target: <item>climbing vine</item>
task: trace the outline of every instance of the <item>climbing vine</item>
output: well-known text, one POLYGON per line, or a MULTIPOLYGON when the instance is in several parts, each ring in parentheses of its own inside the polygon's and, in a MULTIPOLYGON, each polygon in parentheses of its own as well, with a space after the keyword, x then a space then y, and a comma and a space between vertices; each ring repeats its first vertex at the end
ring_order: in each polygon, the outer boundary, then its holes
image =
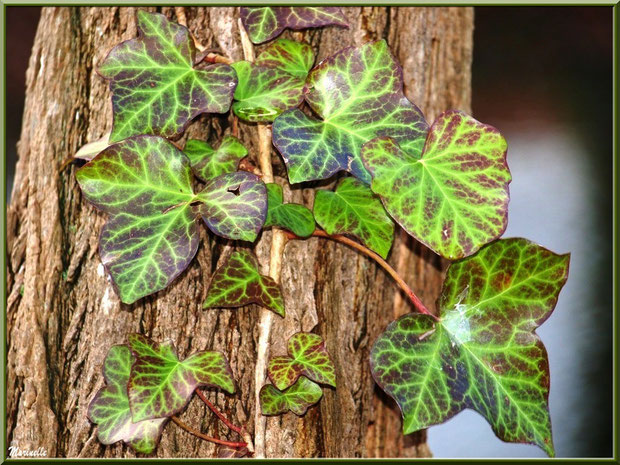
MULTIPOLYGON (((337 7, 243 7, 241 33, 255 43, 271 41, 256 59, 236 62, 200 48, 186 26, 169 21, 164 15, 137 11, 138 37, 115 46, 99 66, 99 74, 110 82, 114 127, 103 138, 82 148, 75 157, 89 161, 75 173, 85 199, 109 216, 100 236, 100 257, 122 302, 129 304, 166 288, 185 270, 197 252, 201 223, 216 235, 240 244, 215 272, 209 284, 204 307, 225 309, 257 304, 286 319, 286 304, 277 278, 260 274, 257 257, 248 249, 265 227, 279 227, 290 241, 318 237, 341 242, 376 260, 404 291, 416 311, 391 323, 373 344, 370 357, 371 372, 377 384, 397 402, 403 414, 403 432, 407 434, 445 421, 466 407, 481 412, 501 440, 536 444, 552 457, 554 453, 548 407, 549 371, 546 350, 534 330, 550 316, 568 274, 569 255, 557 255, 525 239, 499 239, 506 228, 511 175, 506 160, 507 142, 498 130, 454 109, 440 114, 430 126, 417 106, 404 96, 402 70, 384 40, 344 49, 316 64, 311 45, 277 37, 284 30, 328 26, 346 27, 346 18, 337 7), (238 138, 238 120, 273 124, 272 142, 284 160, 290 184, 341 176, 334 190, 317 189, 313 208, 284 202, 282 185, 263 181, 259 168, 243 162, 249 153, 238 138), (438 305, 439 314, 433 314, 386 261, 397 227, 450 261, 438 305), (230 113, 235 117, 234 130, 213 147, 205 141, 190 139, 182 149, 174 141, 199 113, 230 113)), ((243 426, 236 426, 205 397, 204 388, 235 392, 235 383, 224 354, 202 350, 180 361, 171 342, 156 343, 139 334, 131 334, 126 345, 112 346, 103 362, 104 385, 91 402, 88 412, 103 445, 123 441, 140 453, 152 453, 168 420, 200 438, 219 444, 229 457, 253 453, 252 439, 243 426), (232 442, 210 437, 183 423, 176 415, 184 409, 195 392, 240 441, 232 442)), ((337 387, 336 370, 323 340, 318 334, 298 333, 288 339, 287 353, 270 358, 266 370, 270 383, 263 384, 258 397, 262 415, 303 414, 322 397, 323 390, 337 387)))

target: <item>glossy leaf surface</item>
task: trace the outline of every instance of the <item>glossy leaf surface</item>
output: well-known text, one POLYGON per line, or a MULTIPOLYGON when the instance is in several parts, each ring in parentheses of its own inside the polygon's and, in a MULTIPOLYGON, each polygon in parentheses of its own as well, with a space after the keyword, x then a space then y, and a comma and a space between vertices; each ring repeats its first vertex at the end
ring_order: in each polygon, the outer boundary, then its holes
POLYGON ((283 317, 285 313, 284 303, 279 285, 270 277, 259 274, 257 258, 249 250, 236 250, 222 266, 216 270, 209 287, 203 308, 217 307, 232 308, 244 306, 250 304, 257 304, 269 309, 283 317))
POLYGON ((255 63, 244 61, 237 62, 232 65, 237 74, 239 82, 234 95, 235 102, 232 107, 235 114, 242 119, 253 122, 271 122, 286 109, 298 106, 303 100, 303 91, 306 77, 314 61, 314 54, 310 45, 289 40, 281 39, 271 44, 260 54, 255 63))
POLYGON ((506 141, 495 128, 481 123, 461 112, 452 110, 440 115, 430 129, 421 158, 409 152, 391 138, 378 138, 366 144, 363 150, 364 164, 374 177, 370 188, 381 197, 388 212, 407 232, 442 256, 452 260, 470 255, 485 244, 498 238, 506 229, 509 194, 508 186, 512 178, 506 162, 506 141))
POLYGON ((187 28, 167 20, 164 15, 139 10, 137 14, 138 28, 138 37, 121 43, 112 49, 99 68, 99 73, 110 81, 114 118, 113 129, 110 139, 112 143, 138 134, 154 134, 169 137, 181 133, 192 119, 202 113, 225 113, 229 109, 237 81, 234 70, 226 64, 215 64, 200 70, 194 69, 196 50, 187 28))
POLYGON ((146 454, 152 453, 159 441, 162 430, 167 418, 162 418, 133 422, 132 420, 127 389, 132 364, 135 360, 129 348, 125 344, 111 347, 104 362, 103 373, 107 385, 100 389, 91 402, 88 409, 88 416, 90 421, 98 425, 97 439, 103 444, 107 445, 122 441, 128 444, 138 452, 146 454))
POLYGON ((285 28, 302 29, 332 25, 348 27, 346 18, 339 7, 241 7, 240 14, 243 24, 251 41, 256 44, 262 43, 277 37, 285 28))
POLYGON ((131 334, 129 338, 129 346, 136 359, 131 371, 128 388, 131 411, 133 420, 138 421, 170 416, 179 412, 186 406, 196 388, 201 386, 216 387, 233 394, 235 388, 231 370, 224 355, 219 352, 205 351, 197 352, 180 362, 171 343, 158 344, 139 334, 131 334))
POLYGON ((544 346, 534 330, 548 318, 553 310, 568 273, 569 256, 555 254, 524 239, 504 239, 486 246, 475 255, 454 263, 449 267, 439 301, 441 321, 437 322, 427 315, 409 314, 392 323, 376 341, 371 351, 371 371, 376 381, 400 406, 404 419, 403 430, 407 434, 447 420, 465 408, 473 409, 485 417, 498 437, 504 441, 534 443, 550 455, 554 455, 548 406, 549 384, 548 358, 544 346))
POLYGON ((288 203, 283 203, 283 194, 281 185, 273 183, 267 184, 268 210, 267 216, 264 227, 273 226, 277 226, 289 230, 299 237, 308 237, 315 231, 315 222, 313 214, 308 208, 300 204, 288 203))
POLYGON ((183 151, 188 157, 190 161, 192 169, 197 177, 204 181, 208 181, 220 175, 235 172, 241 159, 247 155, 248 151, 236 137, 227 135, 222 140, 220 145, 217 150, 212 148, 209 144, 201 140, 191 139, 187 141, 183 151))
POLYGON ((277 389, 271 384, 267 384, 261 388, 259 396, 262 415, 277 415, 285 413, 289 410, 299 416, 304 415, 309 407, 317 403, 322 396, 322 390, 320 386, 305 377, 301 376, 298 381, 285 391, 281 391, 277 389))
POLYGON ((349 47, 324 60, 309 73, 306 84, 305 100, 321 119, 308 116, 298 109, 287 110, 273 122, 273 142, 282 155, 287 166, 290 183, 295 183, 327 178, 342 170, 348 171, 365 183, 370 183, 371 177, 362 163, 360 153, 363 144, 377 137, 389 135, 401 143, 408 153, 417 154, 421 153, 428 128, 421 111, 405 98, 403 91, 402 70, 391 54, 385 41, 381 40, 358 47, 349 47))
POLYGON ((300 332, 290 337, 287 344, 289 356, 283 356, 273 357, 268 364, 268 376, 278 390, 283 390, 294 384, 302 375, 318 383, 336 386, 335 367, 325 347, 324 341, 319 335, 300 332))
POLYGON ((329 234, 348 234, 357 237, 365 245, 376 252, 385 259, 392 245, 394 232, 394 223, 387 214, 379 198, 375 196, 368 186, 355 178, 347 177, 340 181, 335 191, 317 190, 313 209, 317 223, 329 234))

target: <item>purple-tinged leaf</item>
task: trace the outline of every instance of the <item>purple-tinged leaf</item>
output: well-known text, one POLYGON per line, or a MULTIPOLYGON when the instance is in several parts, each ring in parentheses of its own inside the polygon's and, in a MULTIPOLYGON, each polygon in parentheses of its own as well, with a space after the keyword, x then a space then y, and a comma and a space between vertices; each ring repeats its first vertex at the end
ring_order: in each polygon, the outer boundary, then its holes
POLYGON ((236 137, 228 135, 223 138, 221 143, 217 150, 213 149, 210 145, 205 142, 199 140, 193 139, 188 140, 183 151, 189 158, 193 171, 197 177, 204 181, 208 181, 222 174, 231 173, 235 172, 241 159, 247 155, 248 151, 236 137))
POLYGON ((224 355, 220 352, 206 351, 198 352, 181 361, 177 357, 174 347, 170 342, 160 345, 139 334, 131 334, 129 338, 129 345, 136 360, 132 367, 128 385, 129 400, 133 421, 139 421, 170 416, 179 412, 186 406, 197 387, 216 387, 233 394, 235 388, 231 370, 224 355))
POLYGON ((284 414, 289 410, 299 416, 304 415, 309 407, 317 403, 322 396, 322 390, 320 386, 302 375, 296 383, 284 391, 277 390, 272 384, 265 385, 260 389, 259 397, 262 414, 267 416, 284 414))

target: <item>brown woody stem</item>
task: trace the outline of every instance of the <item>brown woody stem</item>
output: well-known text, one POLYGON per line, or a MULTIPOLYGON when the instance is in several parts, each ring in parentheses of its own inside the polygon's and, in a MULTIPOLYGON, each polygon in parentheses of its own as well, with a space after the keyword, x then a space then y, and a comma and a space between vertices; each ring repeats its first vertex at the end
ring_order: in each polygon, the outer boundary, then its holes
POLYGON ((201 439, 214 443, 231 447, 236 448, 243 448, 248 446, 245 442, 235 442, 227 441, 211 437, 204 434, 194 429, 182 422, 179 418, 175 416, 171 416, 172 421, 180 427, 191 434, 201 439))

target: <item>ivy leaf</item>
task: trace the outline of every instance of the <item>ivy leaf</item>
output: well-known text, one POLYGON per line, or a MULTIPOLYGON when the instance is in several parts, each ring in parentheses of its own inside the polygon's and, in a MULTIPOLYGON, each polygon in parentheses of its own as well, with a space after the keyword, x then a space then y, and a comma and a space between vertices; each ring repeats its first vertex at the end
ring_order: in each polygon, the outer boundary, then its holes
POLYGON ((511 176, 506 161, 506 141, 495 128, 481 123, 459 111, 451 110, 440 115, 430 129, 421 158, 409 153, 390 138, 378 138, 366 144, 363 150, 364 163, 373 176, 371 187, 381 198, 389 214, 410 234, 440 255, 452 260, 471 255, 483 245, 500 237, 507 225, 507 211, 511 176))
POLYGON ((138 28, 138 38, 123 42, 112 49, 99 68, 99 73, 110 81, 114 118, 113 129, 110 139, 112 143, 137 134, 154 134, 170 137, 181 133, 193 118, 202 113, 224 113, 228 111, 237 82, 234 70, 229 65, 215 64, 199 71, 193 68, 197 51, 187 28, 167 20, 164 15, 139 10, 137 14, 138 28))
POLYGON ((289 356, 280 356, 272 358, 268 365, 268 376, 278 390, 283 390, 294 384, 302 375, 318 383, 336 386, 335 368, 326 349, 323 339, 317 334, 299 332, 290 337, 288 341, 288 350, 289 356))
POLYGON ((248 154, 247 150, 239 140, 233 136, 228 135, 223 138, 217 151, 204 141, 193 139, 188 140, 183 151, 188 156, 193 171, 197 177, 204 181, 208 181, 222 174, 232 173, 236 171, 240 160, 248 154))
POLYGON ((78 150, 74 156, 75 159, 80 159, 88 161, 92 160, 93 158, 110 145, 109 139, 112 132, 108 132, 101 137, 101 138, 97 140, 84 145, 78 150))
POLYGON ((282 155, 287 166, 290 183, 296 183, 327 178, 342 170, 348 171, 365 183, 370 183, 371 177, 363 165, 360 154, 363 144, 377 137, 389 135, 401 143, 408 153, 417 154, 421 152, 428 128, 421 111, 404 96, 402 70, 390 52, 385 41, 381 40, 358 47, 349 47, 324 60, 309 73, 307 81, 305 99, 310 106, 322 119, 308 116, 298 109, 290 109, 280 115, 273 123, 273 142, 282 155))
POLYGON ((87 200, 110 215, 101 233, 99 250, 102 262, 112 277, 113 283, 122 301, 129 304, 166 287, 189 265, 197 250, 199 239, 197 219, 202 214, 209 228, 216 234, 232 239, 254 240, 261 228, 266 215, 267 203, 265 186, 255 175, 248 173, 232 173, 219 176, 208 183, 203 191, 196 195, 192 192, 192 176, 188 158, 165 139, 155 136, 136 136, 110 146, 76 172, 76 177, 87 200), (194 202, 205 202, 195 207, 194 202))
POLYGON ((230 368, 224 355, 218 352, 206 351, 198 352, 181 361, 177 357, 174 347, 170 342, 160 345, 139 334, 131 334, 129 338, 129 346, 136 359, 131 371, 128 386, 129 399, 133 421, 138 421, 171 416, 181 411, 187 404, 196 388, 203 386, 220 388, 230 393, 235 391, 234 382, 230 368))
POLYGON ((307 207, 299 204, 290 203, 284 204, 282 188, 280 185, 273 183, 266 184, 267 189, 268 207, 267 217, 263 227, 274 226, 281 227, 290 231, 299 237, 309 237, 315 231, 315 222, 313 214, 307 207))
POLYGON ((122 441, 128 444, 138 452, 148 454, 152 452, 156 447, 167 418, 162 418, 133 422, 131 415, 127 390, 127 386, 130 375, 131 367, 135 360, 128 347, 124 345, 118 345, 110 348, 104 362, 103 370, 106 386, 100 389, 91 402, 88 409, 88 416, 90 421, 98 425, 98 440, 103 444, 107 445, 122 441))
POLYGON ((438 304, 442 321, 436 322, 428 315, 410 314, 392 323, 376 341, 371 351, 371 371, 378 385, 397 401, 403 414, 405 434, 445 421, 467 407, 477 411, 488 420, 497 436, 504 441, 536 444, 550 456, 554 454, 548 408, 549 370, 546 349, 534 331, 551 315, 568 274, 569 256, 555 254, 524 239, 499 240, 483 248, 475 255, 454 263, 449 267, 438 304))
POLYGON ((232 109, 237 116, 247 121, 256 122, 270 122, 285 110, 299 105, 303 100, 303 91, 306 77, 314 61, 314 54, 310 45, 288 40, 280 39, 270 45, 259 56, 255 63, 241 61, 231 64, 238 76, 238 85, 235 91, 232 109))
POLYGON ((367 246, 385 259, 392 245, 394 232, 394 224, 385 211, 380 199, 374 195, 368 186, 355 178, 347 177, 341 180, 334 192, 323 190, 316 191, 314 206, 314 213, 317 223, 329 234, 349 234, 358 238, 367 246))
POLYGON ((241 19, 251 41, 257 45, 277 37, 285 28, 296 29, 302 29, 333 25, 348 27, 346 18, 339 7, 261 7, 257 8, 241 7, 240 12, 241 19))
POLYGON ((299 416, 304 415, 309 407, 317 403, 322 396, 322 390, 320 386, 305 377, 301 376, 296 383, 286 390, 282 392, 270 384, 264 385, 259 392, 259 397, 262 415, 277 415, 285 413, 289 410, 299 416))
POLYGON ((281 316, 285 317, 285 309, 280 287, 272 278, 260 274, 258 270, 258 263, 256 258, 249 250, 236 250, 222 266, 216 270, 209 287, 203 307, 208 308, 215 307, 232 308, 244 306, 250 304, 257 304, 269 309, 281 316))

